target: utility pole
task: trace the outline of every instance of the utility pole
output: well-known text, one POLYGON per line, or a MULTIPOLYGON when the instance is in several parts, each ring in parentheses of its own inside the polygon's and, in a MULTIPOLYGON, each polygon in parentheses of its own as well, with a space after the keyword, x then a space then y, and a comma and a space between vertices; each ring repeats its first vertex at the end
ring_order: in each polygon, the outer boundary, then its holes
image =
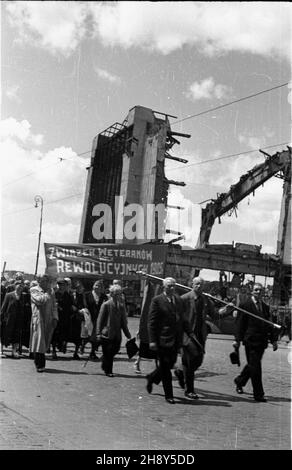
POLYGON ((35 207, 36 209, 39 205, 39 203, 41 203, 41 207, 40 224, 38 242, 38 246, 37 250, 36 263, 34 276, 36 279, 37 275, 38 265, 39 257, 39 253, 41 237, 42 227, 43 209, 43 199, 41 196, 37 195, 36 195, 34 199, 35 201, 35 207))

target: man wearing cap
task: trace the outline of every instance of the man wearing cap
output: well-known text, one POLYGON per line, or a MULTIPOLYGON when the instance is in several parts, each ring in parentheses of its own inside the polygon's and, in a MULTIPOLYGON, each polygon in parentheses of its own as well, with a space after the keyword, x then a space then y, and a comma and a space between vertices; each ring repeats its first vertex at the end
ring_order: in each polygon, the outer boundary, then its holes
POLYGON ((92 360, 96 360, 98 359, 95 353, 99 346, 96 342, 96 324, 97 320, 100 310, 102 304, 108 300, 108 298, 104 291, 103 279, 99 279, 94 282, 91 292, 85 292, 84 299, 85 306, 89 311, 91 316, 91 320, 93 325, 93 332, 90 340, 91 344, 91 352, 89 358, 92 360))

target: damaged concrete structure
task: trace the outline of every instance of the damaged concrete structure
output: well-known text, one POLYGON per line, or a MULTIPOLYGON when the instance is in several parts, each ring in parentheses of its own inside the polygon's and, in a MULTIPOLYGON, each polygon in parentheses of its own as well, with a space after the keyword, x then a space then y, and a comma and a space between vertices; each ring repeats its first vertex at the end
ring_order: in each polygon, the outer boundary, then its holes
POLYGON ((117 122, 96 136, 93 141, 90 167, 88 169, 88 175, 79 242, 84 243, 130 243, 160 242, 164 239, 165 229, 167 197, 169 184, 185 184, 166 180, 164 168, 166 158, 182 161, 182 159, 170 156, 168 152, 175 143, 180 143, 172 136, 178 133, 171 133, 168 115, 140 106, 135 106, 129 112, 122 124, 117 122), (134 204, 144 209, 137 213, 134 221, 139 237, 131 239, 125 237, 124 228, 129 218, 130 210, 135 210, 134 204), (102 204, 109 206, 111 210, 104 206, 106 214, 102 215, 102 204), (159 210, 155 210, 152 206, 159 206, 159 210))

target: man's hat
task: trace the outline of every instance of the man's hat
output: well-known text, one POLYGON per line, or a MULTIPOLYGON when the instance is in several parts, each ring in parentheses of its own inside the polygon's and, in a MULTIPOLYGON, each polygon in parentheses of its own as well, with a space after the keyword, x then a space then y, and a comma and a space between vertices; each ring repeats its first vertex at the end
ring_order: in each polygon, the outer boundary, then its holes
POLYGON ((60 283, 64 284, 65 282, 64 278, 58 277, 60 278, 57 278, 56 283, 58 284, 62 284, 60 283))
POLYGON ((229 356, 232 364, 238 364, 236 365, 240 366, 240 362, 239 351, 237 350, 238 351, 234 350, 236 351, 231 352, 229 356))

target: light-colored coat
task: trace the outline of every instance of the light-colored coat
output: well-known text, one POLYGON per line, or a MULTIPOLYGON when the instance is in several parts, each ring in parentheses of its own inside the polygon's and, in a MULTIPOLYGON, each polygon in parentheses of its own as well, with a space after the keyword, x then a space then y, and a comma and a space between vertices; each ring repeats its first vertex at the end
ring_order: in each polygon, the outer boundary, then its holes
POLYGON ((38 286, 35 286, 30 289, 31 297, 32 314, 31 321, 30 346, 30 352, 37 353, 46 353, 50 345, 51 339, 57 322, 54 320, 58 320, 58 314, 54 292, 46 293, 38 286))

